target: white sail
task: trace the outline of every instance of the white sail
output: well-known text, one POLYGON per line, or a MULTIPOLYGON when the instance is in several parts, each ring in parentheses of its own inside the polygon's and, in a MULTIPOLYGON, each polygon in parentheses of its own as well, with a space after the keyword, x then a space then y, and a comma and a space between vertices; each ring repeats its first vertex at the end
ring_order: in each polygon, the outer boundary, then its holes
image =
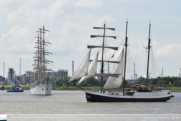
POLYGON ((124 59, 123 61, 124 55, 124 48, 121 53, 119 59, 118 57, 118 61, 120 61, 117 65, 116 63, 111 73, 112 74, 121 74, 118 78, 114 77, 109 77, 106 82, 106 83, 103 88, 106 89, 112 89, 120 87, 122 83, 123 73, 123 63, 124 59))
POLYGON ((69 81, 69 82, 84 76, 87 75, 88 71, 90 56, 91 50, 90 50, 87 55, 84 59, 83 61, 79 67, 69 81))
POLYGON ((82 77, 80 81, 77 83, 79 84, 83 82, 85 80, 89 78, 94 76, 96 74, 97 70, 97 63, 99 51, 96 56, 94 58, 90 65, 88 70, 88 74, 87 75, 82 77))

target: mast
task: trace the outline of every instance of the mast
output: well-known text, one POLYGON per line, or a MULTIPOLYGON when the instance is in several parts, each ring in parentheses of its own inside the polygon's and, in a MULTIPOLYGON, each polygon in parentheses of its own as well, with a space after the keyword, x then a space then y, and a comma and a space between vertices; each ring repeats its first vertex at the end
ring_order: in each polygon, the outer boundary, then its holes
POLYGON ((38 72, 39 76, 38 74, 40 82, 41 82, 42 78, 42 70, 40 69, 42 66, 42 35, 41 28, 39 32, 40 32, 40 38, 39 43, 40 41, 39 46, 39 53, 38 51, 39 55, 39 59, 38 63, 41 65, 39 65, 40 67, 38 69, 39 74, 38 72))
POLYGON ((150 46, 151 48, 150 44, 151 42, 150 35, 151 27, 151 23, 150 21, 149 28, 149 32, 148 45, 148 54, 147 67, 147 73, 146 86, 148 86, 148 82, 149 72, 149 65, 150 51, 150 46))
MULTIPOLYGON (((40 38, 38 33, 38 41, 37 39, 38 45, 38 59, 37 66, 39 69, 40 63, 40 38)), ((37 79, 40 80, 40 76, 39 75, 40 71, 38 69, 37 74, 37 79)))
MULTIPOLYGON (((44 33, 45 30, 43 25, 43 60, 45 60, 45 47, 44 49, 45 43, 44 45, 45 42, 44 35, 45 31, 44 33)), ((45 68, 43 71, 43 80, 45 77, 45 68)), ((45 67, 45 63, 43 63, 43 67, 45 67)))
MULTIPOLYGON (((87 47, 91 49, 94 48, 102 48, 102 56, 101 60, 98 60, 98 62, 101 62, 101 74, 97 74, 94 76, 101 76, 101 92, 102 94, 103 81, 103 77, 106 76, 114 76, 118 77, 120 75, 118 74, 104 74, 104 62, 109 62, 107 63, 111 62, 115 63, 119 63, 120 62, 112 61, 104 61, 104 48, 110 48, 108 49, 118 50, 118 47, 115 47, 105 46, 104 40, 105 42, 105 37, 108 37, 116 39, 116 36, 107 36, 105 35, 105 31, 106 29, 113 30, 114 32, 115 28, 106 28, 106 24, 105 23, 103 27, 92 27, 95 29, 103 29, 104 31, 103 35, 91 35, 91 38, 99 37, 103 37, 103 41, 102 46, 100 46, 88 45, 87 47)), ((91 59, 90 61, 92 61, 91 59)))
POLYGON ((52 62, 45 58, 45 55, 53 54, 47 51, 45 51, 45 46, 47 46, 47 44, 52 44, 48 42, 48 39, 46 42, 45 37, 45 33, 47 32, 51 32, 47 30, 46 31, 43 25, 43 29, 41 28, 38 29, 40 30, 36 32, 39 32, 38 37, 35 38, 39 38, 38 39, 36 43, 38 45, 34 48, 37 48, 37 51, 35 52, 36 56, 33 58, 35 58, 34 62, 35 60, 35 64, 34 64, 37 76, 37 78, 41 83, 46 77, 46 71, 52 71, 51 69, 47 69, 46 64, 50 62, 52 62), (43 33, 43 37, 42 35, 43 33))
MULTIPOLYGON (((104 46, 105 32, 105 27, 106 25, 104 23, 104 29, 103 38, 102 51, 102 57, 101 70, 101 74, 103 74, 104 68, 104 61, 103 57, 104 53, 104 46)), ((102 94, 103 81, 103 76, 101 76, 101 92, 102 94)))
POLYGON ((124 73, 123 86, 123 95, 124 95, 125 81, 126 71, 126 67, 127 53, 127 45, 128 47, 127 40, 128 42, 127 31, 128 21, 127 19, 126 26, 126 31, 125 44, 125 56, 124 69, 124 73))

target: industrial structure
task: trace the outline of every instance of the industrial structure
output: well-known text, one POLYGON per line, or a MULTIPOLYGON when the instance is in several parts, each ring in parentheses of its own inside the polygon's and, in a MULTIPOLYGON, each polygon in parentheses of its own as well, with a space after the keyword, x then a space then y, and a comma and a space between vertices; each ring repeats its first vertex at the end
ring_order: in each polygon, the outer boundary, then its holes
POLYGON ((72 61, 72 77, 74 74, 74 61, 72 61))
MULTIPOLYGON (((36 75, 36 73, 31 71, 26 71, 25 74, 20 75, 16 75, 15 70, 13 68, 9 68, 7 80, 4 78, 6 77, 0 76, 0 85, 8 84, 12 83, 16 83, 25 85, 28 84, 35 79, 36 75)), ((58 77, 68 77, 68 70, 64 69, 59 69, 58 71, 48 72, 47 71, 46 76, 49 76, 49 78, 58 77)))

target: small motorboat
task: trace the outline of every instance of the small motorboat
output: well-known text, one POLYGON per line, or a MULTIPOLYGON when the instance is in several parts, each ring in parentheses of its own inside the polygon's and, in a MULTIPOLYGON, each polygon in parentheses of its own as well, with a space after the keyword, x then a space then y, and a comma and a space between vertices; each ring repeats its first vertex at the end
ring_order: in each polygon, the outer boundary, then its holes
POLYGON ((7 90, 7 92, 23 92, 24 91, 21 87, 21 85, 20 87, 17 83, 15 86, 12 86, 12 90, 7 90))

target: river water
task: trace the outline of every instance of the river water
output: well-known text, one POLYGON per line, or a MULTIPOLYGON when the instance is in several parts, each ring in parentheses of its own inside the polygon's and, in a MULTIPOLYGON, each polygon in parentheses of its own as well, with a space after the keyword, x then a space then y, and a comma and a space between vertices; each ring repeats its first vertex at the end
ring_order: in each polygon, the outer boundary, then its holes
MULTIPOLYGON (((17 115, 21 114, 31 114, 30 117, 32 114, 37 115, 42 116, 42 114, 53 115, 70 116, 74 116, 75 117, 70 120, 75 119, 77 119, 81 117, 93 117, 100 116, 105 117, 104 121, 105 120, 109 119, 111 117, 109 115, 113 116, 116 121, 117 117, 124 116, 125 118, 125 115, 130 114, 134 117, 142 115, 143 116, 150 114, 155 115, 160 114, 173 116, 173 114, 180 117, 175 117, 181 120, 181 117, 179 114, 181 114, 181 93, 172 93, 175 97, 166 102, 132 102, 110 103, 97 103, 87 102, 85 97, 85 93, 82 91, 52 91, 52 95, 47 96, 39 95, 31 95, 29 91, 25 91, 21 93, 13 93, 4 91, 0 91, 0 113, 2 114, 6 114, 9 116, 17 115)), ((127 116, 130 117, 130 115, 127 116)))

